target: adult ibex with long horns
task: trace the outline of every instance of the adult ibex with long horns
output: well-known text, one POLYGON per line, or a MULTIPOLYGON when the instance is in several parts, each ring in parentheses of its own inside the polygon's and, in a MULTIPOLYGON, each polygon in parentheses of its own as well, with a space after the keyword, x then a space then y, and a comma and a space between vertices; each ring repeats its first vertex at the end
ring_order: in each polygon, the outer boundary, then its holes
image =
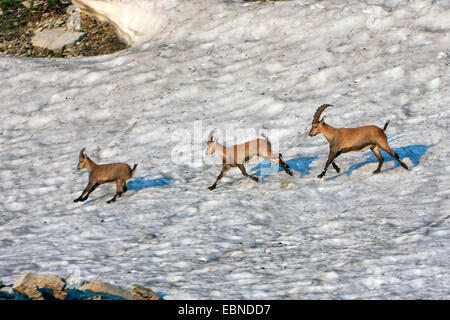
POLYGON ((379 173, 383 163, 384 159, 380 152, 380 148, 396 159, 403 168, 408 170, 407 166, 389 146, 385 132, 389 122, 388 120, 382 129, 374 125, 364 126, 353 128, 335 128, 325 123, 323 118, 319 120, 322 113, 326 108, 333 105, 327 104, 323 104, 317 109, 312 122, 312 127, 308 135, 312 137, 320 133, 328 140, 330 148, 328 159, 323 172, 317 178, 322 178, 325 174, 329 165, 332 164, 335 170, 339 173, 341 169, 335 164, 334 159, 343 153, 354 151, 364 151, 370 148, 377 158, 379 163, 377 169, 372 173, 379 173))

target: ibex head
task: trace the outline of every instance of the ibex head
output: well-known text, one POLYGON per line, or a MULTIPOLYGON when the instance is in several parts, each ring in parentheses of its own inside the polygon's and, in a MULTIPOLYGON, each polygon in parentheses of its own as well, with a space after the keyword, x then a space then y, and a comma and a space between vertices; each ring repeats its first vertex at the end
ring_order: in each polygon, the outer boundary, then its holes
POLYGON ((79 155, 79 162, 77 168, 79 170, 81 170, 86 167, 87 159, 88 159, 86 155, 84 154, 85 148, 82 148, 79 155))
POLYGON ((217 142, 217 140, 214 140, 214 134, 217 130, 218 129, 213 129, 208 136, 207 146, 206 155, 211 155, 215 153, 215 149, 217 142))
POLYGON ((327 107, 331 106, 333 105, 327 104, 323 104, 317 109, 312 122, 312 127, 308 135, 312 137, 320 133, 320 131, 324 123, 324 119, 323 117, 320 121, 319 119, 322 113, 327 107))

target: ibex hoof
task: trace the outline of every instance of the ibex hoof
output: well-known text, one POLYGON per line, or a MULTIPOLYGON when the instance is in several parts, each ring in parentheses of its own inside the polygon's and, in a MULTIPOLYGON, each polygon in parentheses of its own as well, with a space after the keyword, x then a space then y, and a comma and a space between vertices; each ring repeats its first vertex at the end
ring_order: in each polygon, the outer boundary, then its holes
POLYGON ((380 170, 377 170, 373 171, 373 174, 377 174, 380 173, 380 170))
POLYGON ((216 188, 217 187, 213 185, 213 186, 208 187, 207 189, 212 190, 216 188))
POLYGON ((317 178, 324 178, 322 177, 326 174, 322 173, 318 175, 317 178))
POLYGON ((291 170, 287 170, 287 174, 290 174, 288 175, 293 176, 293 174, 291 170))

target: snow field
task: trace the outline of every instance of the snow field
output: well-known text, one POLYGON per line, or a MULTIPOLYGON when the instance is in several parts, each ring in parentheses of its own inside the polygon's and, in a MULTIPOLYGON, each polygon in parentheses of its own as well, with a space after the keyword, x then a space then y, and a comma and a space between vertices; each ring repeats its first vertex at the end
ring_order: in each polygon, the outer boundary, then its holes
POLYGON ((68 59, 28 59, 0 56, 2 86, 0 90, 0 278, 7 284, 26 272, 56 273, 62 276, 76 275, 83 280, 99 279, 125 287, 137 282, 167 294, 166 299, 446 299, 449 292, 449 150, 448 134, 450 13, 448 1, 357 1, 288 1, 269 3, 244 3, 237 1, 160 1, 156 7, 165 26, 144 34, 133 48, 108 56, 68 59), (370 124, 381 126, 391 119, 387 132, 390 144, 410 168, 409 173, 387 156, 380 175, 372 175, 377 162, 371 152, 343 154, 336 161, 342 170, 339 175, 331 168, 322 180, 315 178, 323 170, 329 147, 323 136, 307 137, 315 109, 324 102, 335 105, 324 112, 327 123, 339 128, 370 124), (294 178, 260 160, 246 166, 248 172, 263 176, 259 184, 242 177, 238 169, 231 169, 214 192, 207 191, 220 172, 220 159, 204 157, 207 133, 217 126, 221 143, 239 143, 264 131, 294 171, 294 178), (84 204, 73 204, 87 183, 87 172, 75 171, 81 147, 97 163, 122 162, 139 164, 134 177, 128 181, 129 191, 112 206, 105 203, 115 192, 115 185, 101 185, 84 204))

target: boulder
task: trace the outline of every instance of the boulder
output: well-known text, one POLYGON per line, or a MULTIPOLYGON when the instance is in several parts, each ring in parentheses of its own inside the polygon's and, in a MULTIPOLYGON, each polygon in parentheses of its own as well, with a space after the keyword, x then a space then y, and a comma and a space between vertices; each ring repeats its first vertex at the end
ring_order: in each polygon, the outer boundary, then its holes
POLYGON ((70 14, 71 15, 67 18, 66 25, 68 30, 71 31, 80 31, 81 29, 81 15, 80 10, 77 6, 73 5, 71 5, 66 8, 68 14, 70 14))
POLYGON ((38 31, 32 39, 32 44, 35 46, 41 47, 53 50, 63 50, 66 45, 72 44, 77 42, 81 40, 85 37, 87 33, 79 32, 72 32, 66 31, 64 28, 58 27, 57 28, 49 29, 41 31, 38 31))
POLYGON ((6 293, 11 295, 15 295, 16 293, 16 292, 12 287, 8 286, 5 286, 0 288, 0 292, 6 293))
POLYGON ((131 289, 131 292, 135 300, 163 300, 160 296, 150 289, 146 287, 137 285, 133 285, 131 289))
POLYGON ((6 286, 2 286, 4 287, 0 287, 0 299, 14 299, 18 293, 12 287, 6 286))
MULTIPOLYGON (((78 290, 87 291, 94 293, 99 293, 109 295, 108 299, 114 298, 119 300, 120 298, 128 300, 133 300, 135 299, 130 291, 108 283, 100 281, 91 281, 78 288, 78 290)), ((95 295, 91 297, 101 297, 104 295, 95 295)))
POLYGON ((25 294, 28 298, 33 299, 42 300, 51 299, 55 299, 64 300, 67 296, 68 292, 68 288, 66 284, 63 279, 55 275, 37 275, 30 273, 23 275, 15 281, 13 285, 13 289, 22 294, 25 294))
POLYGON ((24 1, 21 3, 25 8, 29 9, 31 6, 31 2, 27 0, 28 1, 24 1))
POLYGON ((101 281, 75 281, 77 282, 69 286, 70 280, 70 276, 65 279, 55 275, 43 275, 28 273, 17 279, 12 286, 7 286, 0 282, 0 300, 5 299, 19 299, 24 300, 28 299, 37 300, 164 300, 160 296, 150 289, 146 287, 138 285, 133 285, 131 289, 126 289, 101 281))

